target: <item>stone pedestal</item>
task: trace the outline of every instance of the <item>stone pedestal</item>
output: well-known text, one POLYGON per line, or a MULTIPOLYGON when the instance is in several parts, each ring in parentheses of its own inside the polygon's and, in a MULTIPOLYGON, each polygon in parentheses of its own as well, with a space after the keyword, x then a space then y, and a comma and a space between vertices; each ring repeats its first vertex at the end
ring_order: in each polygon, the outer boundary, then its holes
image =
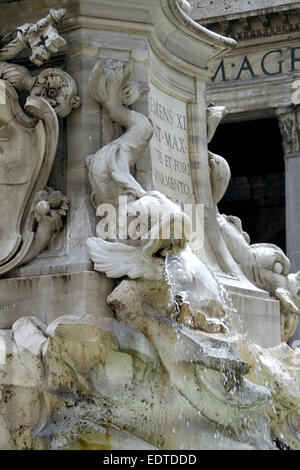
POLYGON ((17 278, 3 279, 0 280, 0 329, 9 329, 17 319, 26 316, 33 316, 37 317, 45 323, 49 324, 61 315, 73 315, 77 316, 92 315, 96 317, 112 317, 112 312, 106 304, 106 299, 113 287, 113 282, 101 274, 94 272, 82 272, 76 273, 54 275, 30 276, 17 278))
POLYGON ((271 348, 276 346, 281 343, 280 316, 279 302, 266 297, 266 298, 261 297, 261 298, 251 295, 232 293, 232 299, 234 308, 239 312, 243 327, 243 333, 247 333, 250 340, 264 348, 271 348))

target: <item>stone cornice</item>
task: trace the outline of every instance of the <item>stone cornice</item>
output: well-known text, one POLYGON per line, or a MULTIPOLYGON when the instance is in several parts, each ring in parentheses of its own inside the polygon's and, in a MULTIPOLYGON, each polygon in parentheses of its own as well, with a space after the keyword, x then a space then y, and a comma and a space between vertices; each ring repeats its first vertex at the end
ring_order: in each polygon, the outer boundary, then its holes
POLYGON ((234 14, 206 19, 201 22, 204 26, 220 34, 224 34, 238 41, 244 41, 248 40, 274 36, 300 31, 300 3, 296 3, 288 6, 275 7, 266 9, 257 10, 250 12, 238 14, 234 14))
MULTIPOLYGON (((75 29, 85 28, 98 29, 108 29, 112 31, 146 35, 154 51, 163 61, 179 71, 185 70, 190 76, 211 75, 206 64, 211 60, 227 51, 236 45, 235 40, 218 34, 200 25, 190 17, 190 3, 186 0, 137 0, 66 0, 67 12, 67 17, 59 31, 63 34, 75 29)), ((13 0, 8 9, 0 4, 0 15, 4 15, 8 32, 16 26, 16 20, 21 21, 25 17, 27 21, 31 21, 31 15, 35 16, 37 12, 28 10, 30 4, 29 0, 22 1, 22 7, 27 14, 19 19, 18 0, 13 0)), ((37 0, 37 7, 44 9, 43 0, 37 0)), ((50 4, 58 0, 49 0, 50 4)))

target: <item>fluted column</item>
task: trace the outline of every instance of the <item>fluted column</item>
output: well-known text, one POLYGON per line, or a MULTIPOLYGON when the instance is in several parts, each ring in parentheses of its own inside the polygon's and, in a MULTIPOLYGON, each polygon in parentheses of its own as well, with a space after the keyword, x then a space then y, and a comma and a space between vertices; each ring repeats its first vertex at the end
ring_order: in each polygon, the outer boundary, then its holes
POLYGON ((287 254, 291 261, 292 265, 291 270, 294 272, 300 270, 300 106, 291 106, 290 107, 278 108, 276 112, 279 122, 280 129, 283 141, 283 145, 285 164, 286 210, 286 232, 287 254))

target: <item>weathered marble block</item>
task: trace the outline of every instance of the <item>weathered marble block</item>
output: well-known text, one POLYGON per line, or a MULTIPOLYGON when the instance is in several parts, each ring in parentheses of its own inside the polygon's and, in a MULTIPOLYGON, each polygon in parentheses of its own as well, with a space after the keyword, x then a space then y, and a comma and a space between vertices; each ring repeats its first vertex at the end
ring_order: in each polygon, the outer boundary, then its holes
POLYGON ((9 329, 16 320, 24 316, 36 316, 46 324, 50 323, 62 315, 70 315, 81 316, 86 314, 98 317, 112 317, 112 313, 105 301, 113 286, 113 282, 97 272, 79 272, 54 275, 31 276, 0 280, 0 329, 9 329))

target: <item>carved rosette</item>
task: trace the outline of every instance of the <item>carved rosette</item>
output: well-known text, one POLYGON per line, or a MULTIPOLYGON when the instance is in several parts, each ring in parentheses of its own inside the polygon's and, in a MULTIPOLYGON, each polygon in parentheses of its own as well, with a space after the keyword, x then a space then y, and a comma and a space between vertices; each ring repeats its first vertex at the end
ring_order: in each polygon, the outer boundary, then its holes
POLYGON ((275 111, 279 120, 279 125, 283 141, 283 148, 285 156, 296 154, 300 152, 300 112, 298 107, 288 107, 284 108, 279 108, 275 111))
POLYGON ((47 100, 60 118, 67 116, 72 110, 79 107, 81 102, 80 98, 77 95, 77 86, 73 78, 65 71, 55 68, 49 68, 44 70, 39 74, 31 91, 31 95, 41 97, 47 100))

